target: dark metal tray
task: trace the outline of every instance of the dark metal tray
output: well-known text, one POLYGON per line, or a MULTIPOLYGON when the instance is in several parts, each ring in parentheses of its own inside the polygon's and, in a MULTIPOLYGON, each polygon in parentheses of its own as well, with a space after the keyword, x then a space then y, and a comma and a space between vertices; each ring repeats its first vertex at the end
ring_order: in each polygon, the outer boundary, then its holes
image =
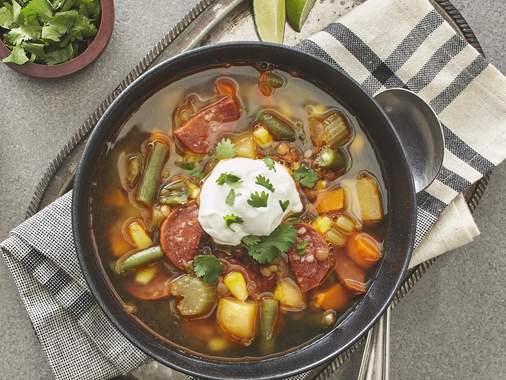
MULTIPOLYGON (((257 40, 252 17, 250 2, 243 0, 201 0, 155 45, 85 121, 52 161, 37 186, 25 216, 29 217, 67 191, 72 187, 73 178, 88 135, 107 108, 120 93, 131 83, 154 64, 195 47, 221 42, 243 40, 257 40)), ((314 33, 365 0, 343 0, 339 2, 332 0, 321 0, 314 9, 300 34, 287 30, 285 43, 292 45, 314 33)), ((449 0, 430 0, 439 12, 464 38, 482 54, 482 49, 473 31, 459 12, 449 0)), ((304 379, 327 379, 339 368, 364 341, 362 339, 326 365, 310 372, 304 379)), ((417 282, 438 259, 434 258, 419 265, 410 271, 394 299, 393 306, 406 296, 417 282)), ((183 376, 156 363, 137 370, 130 378, 161 378, 166 376, 174 378, 182 378, 183 376)), ((466 193, 466 200, 472 212, 476 209, 488 185, 490 174, 487 174, 466 193)))

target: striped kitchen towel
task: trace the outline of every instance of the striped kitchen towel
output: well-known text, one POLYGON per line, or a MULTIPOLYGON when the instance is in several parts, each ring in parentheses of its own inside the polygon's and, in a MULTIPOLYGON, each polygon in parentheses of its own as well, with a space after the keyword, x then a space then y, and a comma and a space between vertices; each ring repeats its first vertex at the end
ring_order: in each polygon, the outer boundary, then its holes
POLYGON ((495 166, 504 160, 506 153, 506 78, 458 34, 441 16, 427 0, 369 0, 323 30, 297 45, 299 49, 316 56, 334 65, 360 83, 365 90, 374 95, 387 88, 400 87, 406 88, 416 93, 432 106, 442 124, 445 138, 445 155, 442 169, 434 183, 418 196, 416 247, 420 243, 445 208, 453 199, 495 166))
MULTIPOLYGON (((439 15, 427 0, 369 0, 309 39, 299 44, 298 48, 324 59, 345 71, 373 94, 390 87, 406 87, 417 93, 432 105, 444 126, 446 145, 444 167, 435 183, 419 196, 417 242, 426 234, 449 202, 485 173, 504 159, 506 136, 506 79, 458 35, 439 15)), ((1 249, 39 339, 57 379, 103 379, 126 373, 150 360, 123 337, 105 316, 91 295, 80 270, 72 236, 71 211, 71 194, 68 193, 12 231, 10 237, 0 244, 1 249)), ((152 362, 135 372, 136 378, 148 379, 154 371, 160 377, 159 364, 152 362)), ((167 378, 183 376, 165 368, 167 378)), ((307 378, 307 373, 294 377, 299 380, 307 378)))

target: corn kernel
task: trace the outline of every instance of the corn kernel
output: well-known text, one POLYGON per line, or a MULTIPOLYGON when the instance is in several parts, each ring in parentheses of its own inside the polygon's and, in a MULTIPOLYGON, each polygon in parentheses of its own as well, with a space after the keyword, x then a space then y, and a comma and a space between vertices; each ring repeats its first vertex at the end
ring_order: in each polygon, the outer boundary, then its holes
POLYGON ((255 159, 257 154, 255 141, 251 134, 247 134, 249 135, 243 137, 236 141, 234 141, 236 148, 236 157, 241 157, 255 159))
POLYGON ((155 266, 151 266, 142 269, 136 272, 134 280, 138 283, 142 285, 147 285, 153 279, 157 272, 157 267, 155 266))
POLYGON ((318 182, 317 180, 316 186, 316 190, 324 190, 327 186, 327 181, 323 180, 319 180, 318 182))
POLYGON ((322 234, 325 234, 332 226, 332 221, 329 217, 325 216, 318 216, 312 223, 313 228, 314 228, 322 234))
POLYGON ((220 337, 214 337, 216 338, 211 338, 208 342, 208 347, 211 351, 216 352, 220 352, 225 350, 230 346, 229 341, 224 338, 220 337))
POLYGON ((248 297, 248 293, 245 279, 241 272, 233 271, 226 275, 223 281, 225 285, 228 289, 232 295, 241 301, 245 301, 248 297))
POLYGON ((253 137, 255 141, 260 147, 265 148, 269 147, 272 144, 273 138, 272 136, 266 128, 262 126, 260 126, 255 129, 253 133, 253 137))
POLYGON ((289 151, 289 145, 283 142, 279 144, 276 149, 276 152, 281 155, 286 155, 289 151))
POLYGON ((142 226, 138 222, 134 221, 128 225, 128 233, 134 244, 136 248, 141 249, 150 247, 153 243, 151 239, 142 226))

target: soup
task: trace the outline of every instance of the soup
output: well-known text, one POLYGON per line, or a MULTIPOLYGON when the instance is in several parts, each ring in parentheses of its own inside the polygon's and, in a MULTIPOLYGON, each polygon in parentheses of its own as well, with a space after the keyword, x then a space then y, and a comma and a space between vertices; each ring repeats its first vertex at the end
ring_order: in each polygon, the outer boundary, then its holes
POLYGON ((364 293, 382 256, 385 220, 385 187, 374 151, 356 118, 344 105, 293 72, 286 72, 264 64, 256 66, 239 65, 210 68, 174 82, 147 99, 122 127, 100 161, 93 186, 90 214, 93 238, 111 284, 128 313, 160 339, 198 354, 233 358, 260 357, 290 350, 319 337, 338 323, 364 293))

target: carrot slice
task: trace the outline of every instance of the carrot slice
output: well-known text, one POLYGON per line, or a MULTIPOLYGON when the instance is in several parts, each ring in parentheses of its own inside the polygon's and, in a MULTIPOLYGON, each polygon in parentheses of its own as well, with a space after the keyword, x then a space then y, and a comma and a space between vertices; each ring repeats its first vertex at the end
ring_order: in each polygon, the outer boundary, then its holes
POLYGON ((318 212, 321 213, 335 212, 343 210, 344 206, 345 194, 343 188, 339 188, 334 190, 327 190, 319 191, 315 202, 315 206, 318 212))
POLYGON ((350 292, 354 294, 361 294, 365 292, 366 288, 365 284, 366 280, 366 273, 364 269, 359 266, 341 249, 334 249, 334 257, 336 262, 335 267, 335 272, 339 279, 350 292))
POLYGON ((348 256, 359 266, 365 269, 371 268, 381 257, 381 251, 378 243, 371 235, 361 232, 363 233, 357 233, 350 236, 347 242, 346 248, 348 256))
POLYGON ((332 309, 339 311, 344 311, 351 305, 353 297, 346 289, 342 283, 337 283, 323 290, 316 291, 313 295, 312 300, 312 305, 317 308, 325 310, 332 309))

